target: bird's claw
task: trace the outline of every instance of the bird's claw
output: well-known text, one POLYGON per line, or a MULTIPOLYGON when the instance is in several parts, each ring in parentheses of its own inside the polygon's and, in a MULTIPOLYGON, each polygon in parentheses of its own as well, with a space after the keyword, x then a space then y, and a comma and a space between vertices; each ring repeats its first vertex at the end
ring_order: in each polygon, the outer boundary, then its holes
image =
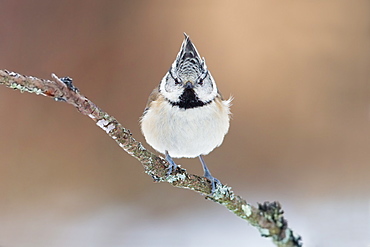
POLYGON ((216 191, 219 186, 222 186, 222 183, 216 178, 212 176, 206 176, 207 179, 210 180, 211 184, 211 195, 213 195, 216 191))
POLYGON ((167 169, 167 176, 171 175, 173 171, 177 169, 178 167, 178 165, 173 161, 171 157, 168 153, 167 150, 165 154, 167 156, 165 157, 166 161, 170 164, 169 165, 167 169))

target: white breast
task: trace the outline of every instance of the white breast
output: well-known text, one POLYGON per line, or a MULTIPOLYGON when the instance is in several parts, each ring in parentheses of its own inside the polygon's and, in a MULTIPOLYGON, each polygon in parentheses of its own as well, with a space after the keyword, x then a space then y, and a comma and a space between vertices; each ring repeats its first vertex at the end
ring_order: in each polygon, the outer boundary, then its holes
POLYGON ((231 100, 223 101, 217 98, 216 100, 204 106, 190 109, 181 109, 175 105, 175 107, 162 98, 159 98, 158 100, 151 102, 149 109, 143 117, 141 121, 142 131, 148 143, 159 152, 163 153, 167 150, 171 157, 177 158, 186 157, 190 158, 207 154, 220 145, 223 141, 224 137, 228 130, 229 126, 229 118, 230 112, 229 108, 231 100))

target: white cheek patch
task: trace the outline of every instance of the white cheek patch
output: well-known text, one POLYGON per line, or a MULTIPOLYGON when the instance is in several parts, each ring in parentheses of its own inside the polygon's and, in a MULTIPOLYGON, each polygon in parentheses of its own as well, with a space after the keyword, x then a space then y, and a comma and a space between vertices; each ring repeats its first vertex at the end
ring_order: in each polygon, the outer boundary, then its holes
POLYGON ((169 73, 167 72, 165 76, 163 78, 160 84, 160 93, 167 99, 172 102, 178 102, 180 97, 183 92, 178 86, 173 83, 173 85, 169 84, 170 83, 168 80, 169 73))
POLYGON ((204 83, 208 83, 209 85, 200 86, 195 88, 195 91, 197 95, 198 99, 204 102, 208 102, 213 100, 217 95, 218 94, 217 87, 213 78, 210 73, 211 72, 208 72, 209 78, 206 78, 204 83))

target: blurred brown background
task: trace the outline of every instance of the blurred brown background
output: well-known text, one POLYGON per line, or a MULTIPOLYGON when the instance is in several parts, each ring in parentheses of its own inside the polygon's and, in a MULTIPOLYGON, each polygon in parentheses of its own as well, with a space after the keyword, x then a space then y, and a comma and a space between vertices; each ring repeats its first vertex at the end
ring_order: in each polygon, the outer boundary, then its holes
MULTIPOLYGON (((369 246, 370 239, 370 1, 351 1, 103 1, 99 0, 21 1, 2 0, 0 20, 0 68, 48 79, 51 73, 71 77, 81 92, 131 130, 136 139, 145 143, 138 122, 151 91, 159 82, 173 61, 180 47, 184 31, 190 36, 207 63, 224 97, 234 96, 231 128, 222 146, 204 158, 214 175, 252 203, 279 200, 282 204, 291 227, 302 236, 306 246, 369 246)), ((137 161, 126 154, 102 131, 70 105, 54 102, 48 98, 26 94, 0 86, 0 247, 29 247, 182 246, 273 246, 269 240, 260 237, 256 230, 221 207, 189 191, 172 188, 167 184, 154 184, 137 161)), ((197 158, 177 161, 193 173, 202 174, 201 166, 197 158)))

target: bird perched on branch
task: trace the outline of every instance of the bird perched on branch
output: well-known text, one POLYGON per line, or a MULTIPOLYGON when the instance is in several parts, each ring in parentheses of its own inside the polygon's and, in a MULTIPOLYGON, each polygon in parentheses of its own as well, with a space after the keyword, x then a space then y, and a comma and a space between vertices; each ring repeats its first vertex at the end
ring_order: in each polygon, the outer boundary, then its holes
POLYGON ((229 128, 230 110, 231 99, 227 100, 223 100, 221 95, 218 90, 215 82, 205 63, 205 59, 200 57, 198 52, 188 35, 184 34, 185 38, 182 44, 180 51, 168 72, 165 74, 158 87, 154 89, 149 98, 141 120, 141 128, 147 142, 156 150, 164 154, 169 164, 168 171, 168 176, 178 167, 171 157, 180 158, 184 157, 189 158, 199 157, 204 171, 204 176, 212 182, 212 195, 220 183, 218 179, 214 178, 211 174, 204 161, 201 155, 206 155, 221 144, 229 128))

